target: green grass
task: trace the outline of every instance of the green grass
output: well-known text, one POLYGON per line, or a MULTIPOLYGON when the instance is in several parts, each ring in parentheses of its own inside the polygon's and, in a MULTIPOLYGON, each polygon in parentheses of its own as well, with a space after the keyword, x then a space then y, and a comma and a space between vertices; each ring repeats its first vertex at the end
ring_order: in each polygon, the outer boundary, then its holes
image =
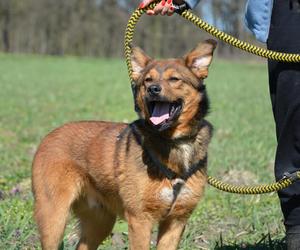
MULTIPOLYGON (((124 61, 111 59, 67 58, 9 55, 0 54, 0 206, 0 249, 32 249, 39 248, 38 236, 32 217, 33 198, 30 189, 30 174, 32 157, 42 137, 54 128, 68 121, 81 120, 99 120, 130 121, 136 119, 124 61)), ((211 102, 211 112, 207 119, 214 124, 215 130, 209 153, 209 174, 241 184, 273 182, 273 162, 276 142, 271 107, 268 95, 267 72, 266 65, 259 63, 231 62, 216 60, 211 68, 209 77, 206 82, 211 102)), ((249 196, 229 194, 207 187, 205 197, 200 203, 190 220, 181 243, 181 249, 284 249, 282 240, 284 232, 277 194, 249 196)), ((115 249, 122 249, 127 243, 126 224, 119 222, 114 229, 115 235, 113 239, 109 239, 101 249, 112 249, 111 244, 113 240, 115 249)), ((64 241, 64 249, 73 249, 76 238, 72 233, 75 224, 73 220, 67 230, 64 241)))

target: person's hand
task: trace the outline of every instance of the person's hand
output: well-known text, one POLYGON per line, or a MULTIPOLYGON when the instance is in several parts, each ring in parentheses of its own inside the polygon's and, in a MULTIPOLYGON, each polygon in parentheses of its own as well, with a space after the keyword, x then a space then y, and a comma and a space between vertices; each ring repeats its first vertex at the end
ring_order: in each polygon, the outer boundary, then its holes
MULTIPOLYGON (((147 13, 149 15, 158 15, 158 14, 171 16, 172 15, 174 14, 175 9, 173 5, 173 1, 174 1, 174 3, 179 5, 180 4, 184 3, 184 1, 183 0, 162 0, 161 2, 157 4, 153 10, 147 10, 146 14, 147 13)), ((151 3, 155 1, 156 0, 143 0, 140 5, 139 8, 144 8, 150 4, 151 3)))

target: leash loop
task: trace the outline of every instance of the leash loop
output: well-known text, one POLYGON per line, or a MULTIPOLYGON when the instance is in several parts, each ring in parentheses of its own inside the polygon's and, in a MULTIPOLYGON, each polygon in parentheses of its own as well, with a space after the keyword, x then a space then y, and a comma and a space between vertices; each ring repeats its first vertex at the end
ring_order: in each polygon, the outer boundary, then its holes
MULTIPOLYGON (((201 29, 215 37, 235 47, 253 54, 272 60, 287 62, 300 63, 300 54, 291 54, 278 52, 265 49, 240 40, 219 30, 211 25, 205 22, 197 16, 185 9, 184 11, 177 11, 179 15, 188 20, 201 29)), ((242 194, 260 194, 273 192, 281 190, 289 186, 299 179, 300 181, 300 171, 292 173, 285 173, 283 178, 277 182, 270 184, 251 186, 241 186, 225 183, 213 177, 208 176, 207 180, 210 185, 216 188, 226 192, 242 194)), ((159 0, 152 3, 144 9, 136 9, 132 14, 128 22, 125 33, 125 43, 124 41, 126 63, 133 93, 135 94, 136 90, 132 75, 133 72, 131 62, 132 45, 135 27, 141 16, 148 10, 154 8, 159 1, 159 0)))
MULTIPOLYGON (((253 54, 258 56, 277 61, 285 62, 300 63, 300 54, 295 54, 285 53, 274 51, 269 50, 253 45, 229 35, 222 31, 207 23, 191 12, 186 9, 182 11, 178 11, 180 16, 193 23, 194 25, 210 34, 215 37, 235 47, 253 54)), ((133 40, 134 30, 136 25, 140 18, 147 10, 152 9, 161 1, 157 1, 152 3, 145 8, 141 9, 136 9, 131 16, 128 22, 125 33, 125 52, 126 62, 128 69, 130 80, 133 85, 133 81, 131 76, 132 72, 132 67, 130 62, 131 48, 131 44, 133 40)))

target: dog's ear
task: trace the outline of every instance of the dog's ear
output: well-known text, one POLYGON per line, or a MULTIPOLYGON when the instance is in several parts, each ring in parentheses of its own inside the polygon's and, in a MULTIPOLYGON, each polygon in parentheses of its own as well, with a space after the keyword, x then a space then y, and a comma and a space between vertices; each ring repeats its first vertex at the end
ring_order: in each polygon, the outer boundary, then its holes
POLYGON ((216 47, 217 43, 216 41, 212 39, 208 39, 203 42, 199 43, 193 50, 186 55, 185 55, 184 59, 187 67, 189 67, 194 74, 199 78, 203 79, 207 77, 208 75, 208 67, 210 66, 212 59, 214 50, 216 47))
POLYGON ((144 51, 138 47, 133 47, 132 50, 131 59, 131 63, 133 72, 132 73, 132 77, 134 81, 137 81, 140 76, 142 71, 151 60, 151 58, 147 55, 146 55, 144 51))

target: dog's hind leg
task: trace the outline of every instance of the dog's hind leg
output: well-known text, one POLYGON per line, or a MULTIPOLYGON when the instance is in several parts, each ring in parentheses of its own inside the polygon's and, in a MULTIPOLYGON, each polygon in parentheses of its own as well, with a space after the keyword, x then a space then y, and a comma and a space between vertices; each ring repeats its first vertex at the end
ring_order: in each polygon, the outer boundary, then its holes
POLYGON ((77 246, 77 250, 96 250, 97 248, 102 242, 105 238, 109 236, 112 230, 116 220, 116 216, 110 212, 100 204, 94 204, 95 207, 90 207, 89 203, 85 201, 78 201, 79 204, 75 204, 74 211, 75 215, 79 218, 80 226, 80 240, 77 246))
POLYGON ((35 203, 34 214, 40 235, 41 242, 43 250, 57 250, 63 237, 64 230, 72 203, 78 196, 83 183, 82 177, 77 173, 74 165, 69 162, 62 162, 58 163, 55 163, 51 165, 37 165, 38 163, 34 164, 33 175, 33 191, 35 195, 35 203))
POLYGON ((157 244, 157 250, 176 250, 178 246, 183 232, 186 224, 186 219, 178 220, 180 219, 168 219, 164 221, 162 221, 159 225, 159 230, 157 244))

